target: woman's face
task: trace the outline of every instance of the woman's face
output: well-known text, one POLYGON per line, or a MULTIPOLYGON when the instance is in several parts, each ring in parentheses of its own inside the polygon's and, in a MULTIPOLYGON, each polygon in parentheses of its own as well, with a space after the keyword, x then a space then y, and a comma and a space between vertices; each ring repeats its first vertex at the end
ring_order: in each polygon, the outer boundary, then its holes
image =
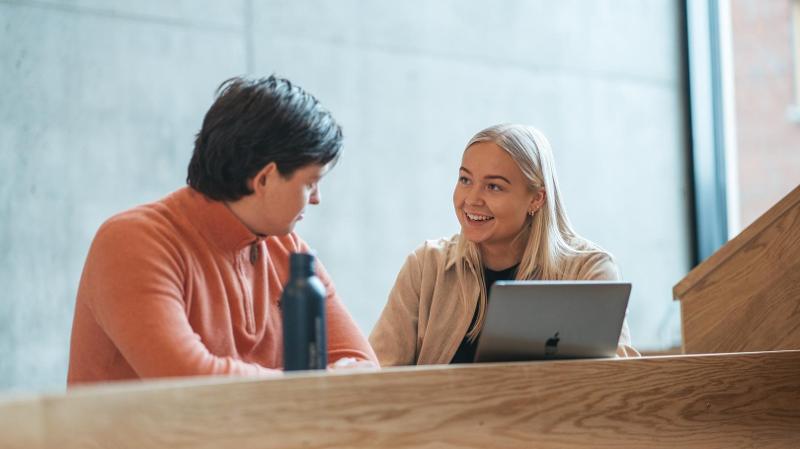
POLYGON ((492 142, 482 142, 471 145, 464 152, 458 178, 453 197, 455 210, 462 229, 462 235, 470 241, 482 246, 510 245, 526 224, 528 211, 540 207, 543 200, 543 193, 538 193, 529 188, 529 182, 509 154, 492 142))

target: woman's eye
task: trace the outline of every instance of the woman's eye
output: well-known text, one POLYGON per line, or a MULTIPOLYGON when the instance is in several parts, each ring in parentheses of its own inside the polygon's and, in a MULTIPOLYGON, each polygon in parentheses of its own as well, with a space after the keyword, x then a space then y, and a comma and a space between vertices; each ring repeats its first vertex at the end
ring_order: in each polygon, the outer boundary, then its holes
POLYGON ((492 183, 491 183, 487 185, 487 188, 492 191, 502 191, 502 189, 499 185, 492 183))
POLYGON ((458 179, 459 183, 464 184, 469 184, 469 179, 463 176, 460 176, 458 179))

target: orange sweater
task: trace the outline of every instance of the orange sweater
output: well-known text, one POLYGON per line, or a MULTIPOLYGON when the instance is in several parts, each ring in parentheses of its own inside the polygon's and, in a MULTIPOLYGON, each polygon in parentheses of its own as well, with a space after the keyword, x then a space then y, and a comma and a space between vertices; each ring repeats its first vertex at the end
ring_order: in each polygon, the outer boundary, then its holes
MULTIPOLYGON (((279 299, 289 275, 288 257, 291 252, 308 251, 308 246, 294 233, 280 237, 259 237, 250 232, 221 202, 212 201, 189 188, 183 188, 157 202, 124 212, 111 218, 98 230, 87 257, 78 292, 71 341, 68 384, 128 379, 220 374, 237 375, 267 374, 282 367, 282 323, 279 299)), ((348 356, 377 363, 376 356, 343 306, 324 268, 318 263, 318 275, 327 289, 327 318, 329 363, 348 356)))

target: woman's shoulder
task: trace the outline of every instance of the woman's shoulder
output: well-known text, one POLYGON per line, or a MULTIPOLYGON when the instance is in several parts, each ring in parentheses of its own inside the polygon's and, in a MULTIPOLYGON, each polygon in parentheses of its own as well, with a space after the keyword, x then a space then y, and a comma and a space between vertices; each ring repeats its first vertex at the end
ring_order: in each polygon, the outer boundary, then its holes
POLYGON ((568 257, 567 263, 564 271, 567 278, 582 280, 615 280, 620 279, 619 269, 613 255, 601 247, 587 240, 580 238, 571 241, 571 245, 576 251, 568 257))
POLYGON ((431 239, 423 241, 413 252, 417 257, 430 258, 437 258, 446 259, 454 250, 458 241, 458 234, 451 237, 444 237, 437 239, 431 239))
POLYGON ((423 241, 408 257, 406 264, 412 261, 420 265, 428 268, 433 267, 442 267, 449 264, 450 259, 451 260, 458 242, 458 234, 451 237, 445 237, 437 239, 431 239, 423 241))

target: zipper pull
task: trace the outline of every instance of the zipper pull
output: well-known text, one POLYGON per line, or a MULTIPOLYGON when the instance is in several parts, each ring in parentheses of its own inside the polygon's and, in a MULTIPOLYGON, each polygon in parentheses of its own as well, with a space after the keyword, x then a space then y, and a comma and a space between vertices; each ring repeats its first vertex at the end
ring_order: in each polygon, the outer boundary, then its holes
POLYGON ((252 243, 250 247, 250 261, 254 266, 258 259, 258 243, 257 241, 253 243, 252 243))

